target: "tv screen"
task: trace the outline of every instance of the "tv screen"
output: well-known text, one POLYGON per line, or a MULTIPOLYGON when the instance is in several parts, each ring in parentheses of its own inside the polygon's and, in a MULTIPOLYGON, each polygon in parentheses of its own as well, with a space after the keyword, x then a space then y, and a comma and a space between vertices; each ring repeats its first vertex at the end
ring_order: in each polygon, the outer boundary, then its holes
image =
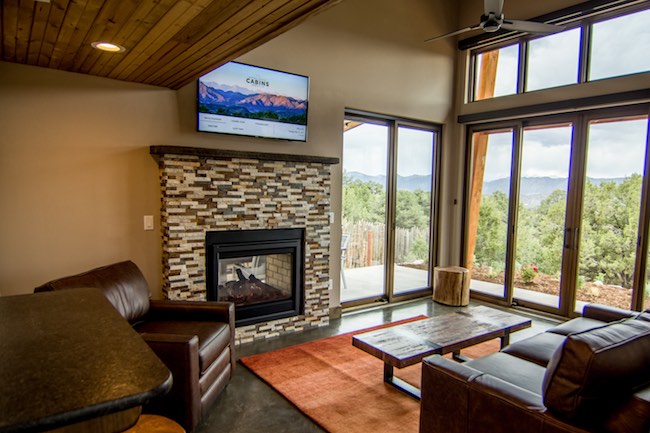
POLYGON ((198 131, 211 132, 300 141, 307 141, 307 114, 309 83, 309 77, 235 62, 230 62, 199 78, 198 83, 198 131))

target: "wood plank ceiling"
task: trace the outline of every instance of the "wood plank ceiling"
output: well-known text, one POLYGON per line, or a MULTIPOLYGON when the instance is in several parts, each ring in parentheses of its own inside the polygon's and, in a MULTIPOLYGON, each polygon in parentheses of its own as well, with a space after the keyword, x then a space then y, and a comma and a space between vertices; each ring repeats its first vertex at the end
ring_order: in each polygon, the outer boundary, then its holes
POLYGON ((309 17, 342 0, 59 0, 1 0, 0 19, 0 57, 4 61, 38 66, 178 89, 220 65, 234 59, 290 29, 309 17), (126 47, 124 53, 107 53, 92 48, 90 44, 97 41, 108 41, 126 47))

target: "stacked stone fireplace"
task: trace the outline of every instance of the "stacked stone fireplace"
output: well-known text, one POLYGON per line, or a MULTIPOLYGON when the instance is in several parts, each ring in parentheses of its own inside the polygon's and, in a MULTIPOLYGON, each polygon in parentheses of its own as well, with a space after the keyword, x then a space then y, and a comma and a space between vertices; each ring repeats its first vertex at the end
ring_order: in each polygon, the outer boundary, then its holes
MULTIPOLYGON (((330 166, 338 163, 338 159, 312 156, 243 152, 184 147, 152 146, 150 152, 159 164, 162 195, 161 223, 163 239, 163 295, 169 299, 182 299, 204 301, 209 298, 207 261, 212 259, 206 248, 207 233, 222 232, 298 229, 304 234, 302 278, 298 309, 290 316, 237 326, 236 341, 242 343, 329 324, 329 303, 330 187, 330 166)), ((271 255, 266 260, 281 260, 282 255, 271 255)))

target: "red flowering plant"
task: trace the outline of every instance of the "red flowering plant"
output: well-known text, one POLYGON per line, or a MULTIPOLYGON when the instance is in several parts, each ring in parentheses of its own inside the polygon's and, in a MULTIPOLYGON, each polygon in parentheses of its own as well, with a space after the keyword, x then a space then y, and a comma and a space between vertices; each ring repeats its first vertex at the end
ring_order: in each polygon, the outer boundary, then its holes
POLYGON ((522 267, 520 273, 521 278, 525 284, 529 284, 533 283, 539 272, 538 266, 534 266, 532 263, 522 267))

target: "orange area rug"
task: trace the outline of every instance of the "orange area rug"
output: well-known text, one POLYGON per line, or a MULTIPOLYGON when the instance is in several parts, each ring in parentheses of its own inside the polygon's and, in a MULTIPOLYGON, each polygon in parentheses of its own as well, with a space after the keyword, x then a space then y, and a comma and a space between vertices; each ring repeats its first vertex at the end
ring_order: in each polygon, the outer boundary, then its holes
MULTIPOLYGON (((333 433, 371 433, 417 432, 419 427, 419 402, 383 382, 383 362, 376 358, 352 346, 352 336, 375 329, 427 318, 419 316, 394 323, 322 339, 266 353, 241 358, 242 363, 296 406, 301 411, 324 429, 333 433)), ((463 354, 469 357, 479 357, 499 350, 499 340, 497 339, 463 350, 463 354)), ((420 383, 421 363, 404 369, 395 369, 396 376, 418 387, 420 383)))

